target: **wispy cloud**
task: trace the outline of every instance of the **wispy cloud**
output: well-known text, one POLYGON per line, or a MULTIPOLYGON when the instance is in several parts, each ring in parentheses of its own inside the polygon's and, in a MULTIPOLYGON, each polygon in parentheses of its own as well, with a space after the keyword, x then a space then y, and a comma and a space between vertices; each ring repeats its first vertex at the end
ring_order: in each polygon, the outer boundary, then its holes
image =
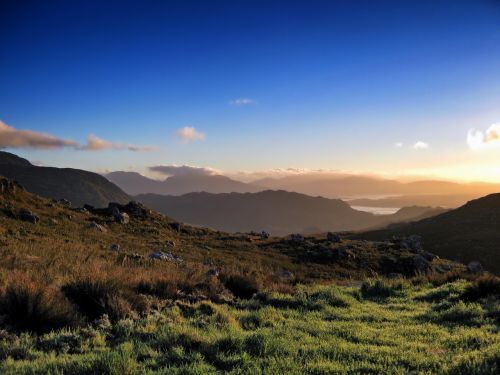
POLYGON ((133 145, 125 143, 107 141, 98 137, 93 134, 90 134, 87 139, 87 143, 79 148, 82 150, 89 151, 114 150, 126 150, 134 152, 148 152, 156 150, 156 148, 152 146, 143 146, 133 145))
POLYGON ((397 148, 401 148, 403 147, 403 143, 401 142, 396 142, 395 144, 394 142, 394 147, 397 148))
POLYGON ((241 106, 252 105, 258 103, 254 100, 249 98, 238 98, 231 100, 229 103, 232 105, 237 106, 241 106))
POLYGON ((169 176, 176 176, 183 175, 181 176, 192 175, 214 175, 219 173, 215 169, 208 167, 200 167, 185 165, 177 165, 163 165, 153 166, 148 169, 152 172, 158 173, 169 176))
POLYGON ((75 141, 60 138, 44 133, 27 130, 19 130, 0 121, 0 148, 21 148, 44 149, 71 148, 78 150, 92 151, 109 150, 150 151, 156 150, 154 146, 139 146, 122 143, 116 143, 107 141, 103 139, 99 138, 92 134, 89 135, 86 144, 82 145, 75 141))
POLYGON ((6 124, 2 121, 0 121, 0 148, 24 148, 47 149, 53 149, 67 147, 71 147, 75 148, 78 147, 78 143, 74 141, 60 138, 44 133, 27 130, 19 130, 6 124))
POLYGON ((177 130, 177 136, 182 143, 186 143, 194 141, 201 141, 205 139, 205 135, 202 133, 198 131, 193 127, 187 126, 184 127, 177 130))
POLYGON ((473 128, 468 131, 467 138, 467 142, 468 146, 472 149, 480 149, 487 148, 500 147, 500 123, 493 124, 485 131, 478 130, 473 128))
POLYGON ((429 144, 425 142, 421 141, 418 141, 413 145, 413 149, 418 150, 422 150, 427 149, 429 148, 429 144))

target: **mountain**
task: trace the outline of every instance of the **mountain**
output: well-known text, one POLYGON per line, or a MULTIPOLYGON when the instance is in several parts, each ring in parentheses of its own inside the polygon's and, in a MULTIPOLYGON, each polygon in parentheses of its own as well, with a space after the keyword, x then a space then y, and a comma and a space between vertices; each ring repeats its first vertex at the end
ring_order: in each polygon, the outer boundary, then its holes
POLYGON ((180 195, 192 192, 227 193, 234 192, 244 193, 245 192, 255 192, 263 189, 251 184, 247 184, 222 175, 208 174, 195 174, 177 175, 171 176, 162 181, 151 179, 134 172, 128 172, 118 171, 107 174, 106 178, 120 187, 129 194, 133 195, 153 193, 153 194, 172 195, 180 195))
POLYGON ((430 218, 410 223, 395 225, 383 230, 370 231, 356 235, 355 238, 378 240, 386 239, 395 236, 405 236, 413 234, 421 235, 423 239, 423 244, 426 249, 443 257, 464 262, 479 260, 485 268, 496 273, 500 273, 500 194, 497 193, 473 200, 458 208, 430 218))
POLYGON ((98 207, 105 206, 110 202, 117 202, 121 203, 129 201, 130 197, 115 185, 99 174, 76 169, 64 168, 42 167, 33 165, 27 160, 10 153, 0 151, 0 175, 17 181, 25 188, 29 191, 36 194, 47 198, 60 199, 64 198, 70 201, 74 205, 90 204, 98 207))
POLYGON ((414 208, 411 214, 403 212, 392 215, 378 216, 370 213, 354 210, 343 200, 308 196, 303 194, 269 190, 264 192, 250 193, 212 194, 208 193, 192 193, 179 196, 165 196, 152 194, 138 195, 136 199, 153 209, 188 223, 206 226, 221 230, 232 232, 245 231, 259 231, 264 230, 276 235, 284 235, 295 232, 302 233, 315 233, 327 231, 342 231, 363 229, 386 225, 395 221, 408 220, 414 215, 419 217, 429 211, 429 208, 414 208))
MULTIPOLYGON (((267 178, 254 181, 255 185, 261 186, 271 189, 278 189, 312 195, 318 195, 330 198, 359 198, 406 195, 455 195, 459 194, 471 196, 475 198, 488 194, 500 191, 500 185, 483 183, 460 183, 445 181, 424 180, 406 183, 394 180, 385 179, 369 176, 358 176, 342 174, 324 174, 316 173, 282 177, 278 178, 267 178)), ((423 204, 427 205, 431 203, 413 201, 406 201, 406 205, 423 204)), ((394 207, 402 207, 403 205, 391 206, 394 207)), ((353 205, 367 205, 357 203, 353 205)))
POLYGON ((353 199, 348 201, 351 206, 382 207, 402 207, 411 205, 426 206, 439 206, 443 207, 456 208, 463 205, 468 201, 478 198, 485 194, 472 194, 433 194, 411 195, 405 195, 388 197, 376 199, 365 198, 353 199))

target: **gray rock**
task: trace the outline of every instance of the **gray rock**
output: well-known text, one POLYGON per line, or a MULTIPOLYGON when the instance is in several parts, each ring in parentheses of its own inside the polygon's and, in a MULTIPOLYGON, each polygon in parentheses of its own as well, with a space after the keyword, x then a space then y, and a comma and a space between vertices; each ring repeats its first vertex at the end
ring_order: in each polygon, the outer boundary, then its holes
POLYGON ((118 212, 118 213, 114 215, 115 222, 122 224, 126 224, 129 223, 130 219, 129 215, 127 213, 123 212, 118 212))
POLYGON ((168 252, 157 251, 150 254, 149 257, 152 260, 157 260, 173 262, 173 263, 180 264, 184 262, 182 258, 168 252))
POLYGON ((299 243, 303 243, 304 241, 304 236, 300 234, 296 233, 297 234, 292 234, 291 237, 292 242, 299 243))
POLYGON ((110 251, 119 252, 121 251, 121 246, 118 244, 115 243, 111 244, 109 249, 110 251))
POLYGON ((328 232, 326 237, 328 241, 336 243, 340 243, 341 241, 341 237, 337 234, 332 232, 328 232))
POLYGON ((72 205, 70 201, 64 198, 60 199, 58 201, 59 205, 60 204, 67 207, 71 207, 71 205, 72 205))
POLYGON ((418 254, 412 257, 412 265, 415 271, 420 272, 426 271, 429 267, 429 263, 422 255, 418 254))
POLYGON ((409 250, 413 252, 421 252, 423 251, 423 247, 421 241, 422 240, 421 236, 417 235, 411 235, 405 238, 406 239, 401 240, 400 245, 402 249, 409 250))
POLYGON ((270 236, 268 232, 264 231, 263 230, 260 234, 260 238, 263 240, 265 240, 269 239, 270 236))
POLYGON ((479 273, 483 271, 483 268, 480 262, 478 261, 472 261, 467 264, 467 270, 471 273, 475 273, 473 274, 479 273))
POLYGON ((92 221, 89 226, 89 228, 97 230, 104 233, 107 232, 107 229, 103 226, 99 224, 94 221, 92 221))
POLYGON ((39 217, 30 211, 25 209, 21 209, 19 212, 19 218, 24 221, 30 222, 34 224, 38 223, 40 219, 39 217))

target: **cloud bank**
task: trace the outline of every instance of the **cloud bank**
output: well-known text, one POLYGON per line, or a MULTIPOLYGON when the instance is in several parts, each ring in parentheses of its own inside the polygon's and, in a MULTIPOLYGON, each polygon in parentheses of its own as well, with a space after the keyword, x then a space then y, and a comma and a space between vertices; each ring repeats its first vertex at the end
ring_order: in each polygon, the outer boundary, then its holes
POLYGON ((27 130, 19 130, 6 124, 2 121, 0 121, 0 148, 28 148, 49 149, 53 149, 67 147, 77 148, 79 143, 73 142, 75 141, 58 138, 45 133, 38 132, 27 130))
POLYGON ((469 130, 467 136, 467 142, 468 146, 472 149, 479 149, 496 147, 500 146, 500 123, 493 124, 485 131, 478 130, 474 128, 469 130))
POLYGON ((194 141, 201 141, 205 139, 205 135, 202 133, 198 131, 193 127, 187 126, 184 127, 177 130, 177 136, 182 143, 186 143, 194 141))
POLYGON ((20 148, 43 149, 72 148, 76 150, 92 151, 111 150, 126 150, 138 152, 141 151, 152 151, 156 149, 151 146, 139 146, 122 143, 113 143, 100 138, 92 134, 89 135, 86 144, 82 145, 74 141, 60 138, 44 133, 27 130, 19 130, 0 121, 0 148, 20 148))
POLYGON ((153 166, 149 168, 150 171, 158 173, 169 176, 183 176, 192 175, 201 176, 214 175, 219 173, 214 169, 206 167, 200 167, 185 165, 159 165, 157 166, 153 166))

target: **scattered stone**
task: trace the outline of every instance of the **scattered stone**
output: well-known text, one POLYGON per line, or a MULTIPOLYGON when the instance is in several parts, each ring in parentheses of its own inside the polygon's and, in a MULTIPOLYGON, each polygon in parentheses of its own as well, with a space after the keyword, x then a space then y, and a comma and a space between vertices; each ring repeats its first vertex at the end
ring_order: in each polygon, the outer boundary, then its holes
POLYGON ((119 252, 121 251, 121 246, 119 244, 115 243, 114 243, 112 244, 111 244, 109 249, 110 251, 119 252))
POLYGON ((341 241, 341 237, 337 234, 332 232, 328 232, 326 237, 328 241, 336 243, 340 243, 341 241))
POLYGON ((159 251, 158 251, 151 253, 149 256, 150 259, 155 260, 159 260, 172 262, 176 264, 180 264, 184 262, 182 258, 177 256, 172 253, 159 251))
POLYGON ((118 213, 114 215, 115 222, 122 224, 126 224, 129 223, 130 219, 129 215, 127 213, 123 212, 118 212, 118 213))
POLYGON ((107 232, 107 229, 103 226, 99 224, 94 221, 92 221, 89 226, 92 229, 94 229, 104 233, 107 232))
POLYGON ((76 208, 75 211, 78 212, 85 214, 89 214, 90 213, 89 210, 84 207, 79 207, 81 208, 76 208))
POLYGON ((468 272, 475 274, 483 271, 483 268, 480 262, 478 261, 472 261, 467 264, 467 268, 468 272))
POLYGON ((423 251, 423 247, 421 241, 422 240, 421 236, 417 235, 411 235, 405 238, 406 239, 401 240, 400 244, 401 248, 407 250, 418 253, 423 251))
POLYGON ((21 209, 19 212, 19 218, 24 221, 30 222, 34 224, 38 223, 40 219, 39 217, 30 211, 25 209, 21 209))
POLYGON ((429 263, 422 255, 418 254, 412 257, 412 263, 413 269, 417 272, 422 272, 426 271, 429 267, 429 263))
POLYGON ((294 281, 295 280, 295 276, 292 272, 287 270, 283 270, 283 271, 277 273, 275 276, 278 281, 285 283, 290 283, 294 281))
POLYGON ((292 242, 299 243, 303 243, 304 241, 305 240, 303 235, 296 233, 297 234, 292 234, 291 237, 292 242))
POLYGON ((421 255, 428 261, 431 262, 434 260, 440 259, 441 258, 437 255, 429 252, 424 251, 421 255))
POLYGON ((263 240, 265 240, 269 239, 270 235, 268 232, 264 231, 263 230, 260 234, 260 238, 263 240))
POLYGON ((72 204, 71 203, 69 200, 62 198, 63 199, 59 199, 57 203, 61 204, 62 205, 67 207, 71 207, 72 204))

